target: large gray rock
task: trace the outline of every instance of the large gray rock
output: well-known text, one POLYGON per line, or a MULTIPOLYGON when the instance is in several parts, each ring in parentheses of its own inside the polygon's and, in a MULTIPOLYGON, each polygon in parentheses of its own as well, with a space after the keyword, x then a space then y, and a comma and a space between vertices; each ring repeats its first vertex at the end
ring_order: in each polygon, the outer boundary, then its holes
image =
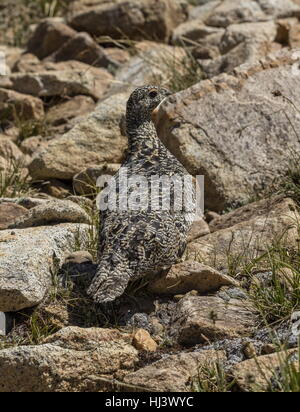
POLYGON ((114 95, 102 101, 93 113, 61 137, 51 140, 48 146, 37 152, 29 166, 31 176, 38 179, 56 178, 66 180, 72 179, 75 175, 88 167, 96 164, 115 163, 121 163, 127 143, 127 139, 121 135, 119 126, 121 117, 125 112, 126 102, 128 98, 127 93, 114 95))
POLYGON ((123 334, 117 330, 96 328, 84 329, 76 327, 68 327, 46 339, 44 344, 37 346, 24 346, 0 351, 0 392, 92 392, 107 391, 115 389, 115 379, 134 369, 135 365, 138 361, 138 352, 131 344, 131 337, 127 334, 123 334))
MULTIPOLYGON (((96 100, 102 98, 113 78, 107 70, 90 66, 78 61, 69 61, 71 62, 51 63, 47 65, 43 65, 45 71, 41 71, 30 73, 16 73, 0 78, 0 87, 10 89, 22 93, 38 97, 48 97, 59 96, 64 97, 68 96, 85 95, 91 96, 96 100)), ((41 68, 38 65, 37 69, 41 68)))
POLYGON ((221 339, 232 339, 241 336, 249 336, 256 325, 256 315, 249 308, 251 303, 233 299, 226 303, 223 299, 213 296, 201 296, 197 297, 191 296, 187 296, 178 302, 173 315, 173 327, 177 332, 178 339, 179 343, 186 345, 193 345, 221 339))
POLYGON ((289 245, 290 248, 298 249, 299 237, 299 225, 300 217, 296 203, 290 199, 278 199, 278 201, 271 202, 267 200, 256 203, 240 208, 228 215, 216 220, 212 227, 215 231, 188 244, 187 253, 189 258, 214 267, 219 270, 230 270, 237 273, 256 258, 260 257, 276 244, 280 240, 282 244, 289 245))
POLYGON ((0 311, 6 312, 17 311, 40 304, 51 284, 51 278, 53 271, 57 264, 57 261, 62 261, 65 254, 75 244, 75 240, 83 240, 87 234, 89 226, 82 224, 72 224, 71 223, 48 227, 42 227, 19 230, 5 230, 0 232, 0 311))
POLYGON ((300 125, 300 118, 296 107, 300 107, 300 96, 298 91, 300 86, 300 78, 296 63, 299 58, 292 52, 281 52, 280 54, 271 56, 256 64, 242 66, 235 70, 234 75, 222 75, 202 82, 170 98, 168 102, 162 105, 157 120, 160 137, 166 145, 193 175, 205 175, 205 196, 206 206, 212 210, 220 210, 234 202, 247 202, 251 194, 273 181, 274 177, 284 174, 290 166, 291 158, 290 153, 300 152, 300 143, 296 132, 300 125))
POLYGON ((227 286, 238 285, 238 283, 232 278, 223 274, 212 268, 195 261, 190 260, 173 266, 165 277, 157 279, 149 283, 148 288, 152 293, 162 295, 170 295, 183 294, 195 290, 202 294, 203 294, 215 291, 219 289, 223 286, 227 286))
POLYGON ((187 353, 181 353, 174 355, 165 356, 160 360, 155 362, 150 365, 130 373, 125 377, 124 382, 151 390, 161 392, 185 392, 191 390, 193 378, 201 378, 201 366, 206 367, 218 362, 220 363, 226 359, 226 355, 223 351, 219 351, 209 350, 210 351, 187 353))
POLYGON ((296 17, 300 15, 300 7, 291 0, 278 0, 274 1, 260 0, 225 0, 223 1, 212 1, 197 7, 190 12, 190 17, 200 19, 208 25, 218 27, 226 27, 231 24, 249 22, 265 21, 278 18, 289 17, 296 17))
POLYGON ((96 36, 109 36, 115 39, 119 39, 125 36, 133 40, 149 39, 160 40, 168 40, 172 29, 182 22, 186 17, 185 12, 186 6, 186 2, 181 0, 130 0, 104 1, 101 0, 90 3, 83 4, 77 0, 73 6, 73 12, 69 20, 69 24, 78 31, 85 31, 96 36))
POLYGON ((44 203, 29 210, 27 212, 10 224, 9 229, 16 228, 20 229, 39 226, 44 226, 52 224, 67 223, 84 223, 88 224, 90 221, 88 214, 80 206, 73 202, 66 200, 50 200, 44 203))

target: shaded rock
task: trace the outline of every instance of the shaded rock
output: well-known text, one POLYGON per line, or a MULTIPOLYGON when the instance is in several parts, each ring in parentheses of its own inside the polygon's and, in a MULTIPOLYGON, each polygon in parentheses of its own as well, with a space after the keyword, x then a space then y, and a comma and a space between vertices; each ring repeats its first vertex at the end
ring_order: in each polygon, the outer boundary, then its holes
POLYGON ((167 41, 173 28, 185 19, 185 6, 184 2, 176 0, 119 0, 117 1, 97 2, 89 6, 77 1, 73 7, 73 14, 69 20, 69 24, 78 31, 85 31, 96 36, 108 36, 118 40, 121 36, 136 40, 149 39, 167 41))
POLYGON ((71 186, 67 184, 67 183, 57 179, 49 179, 49 180, 41 182, 40 184, 37 184, 37 186, 41 192, 42 192, 49 195, 50 197, 58 199, 64 199, 70 196, 72 190, 71 186))
POLYGON ((66 200, 54 200, 52 201, 44 202, 43 204, 35 207, 27 211, 23 216, 18 219, 12 224, 10 226, 11 229, 15 228, 17 229, 34 227, 39 226, 43 226, 52 224, 67 223, 89 223, 90 219, 86 212, 78 205, 70 201, 66 200))
POLYGON ((94 166, 90 167, 74 176, 73 181, 73 186, 76 193, 80 195, 85 195, 85 196, 93 194, 95 191, 96 185, 103 188, 100 181, 98 179, 102 176, 112 176, 117 173, 121 165, 117 164, 109 163, 111 164, 106 164, 98 166, 94 166))
POLYGON ((256 318, 254 314, 250 309, 250 303, 246 301, 235 300, 233 299, 227 302, 217 297, 211 296, 206 297, 202 296, 200 297, 188 296, 179 301, 175 310, 172 326, 176 331, 178 338, 178 343, 186 345, 193 345, 210 341, 214 341, 220 339, 230 339, 242 336, 246 336, 250 334, 256 323, 256 318))
POLYGON ((251 194, 273 181, 274 175, 282 176, 290 166, 291 159, 287 154, 289 150, 293 153, 300 151, 300 145, 295 131, 299 122, 298 113, 294 106, 300 104, 296 85, 300 80, 300 76, 293 76, 293 65, 298 61, 294 53, 283 52, 275 56, 270 56, 256 65, 242 66, 236 70, 234 75, 221 75, 209 80, 203 81, 189 89, 169 98, 160 108, 157 118, 157 125, 160 137, 166 145, 193 175, 205 175, 206 189, 205 197, 206 205, 210 210, 219 211, 234 202, 247 202, 251 194))
POLYGON ((19 148, 8 138, 1 137, 0 140, 0 157, 2 157, 8 160, 11 159, 16 160, 20 159, 23 155, 19 148))
POLYGON ((27 197, 23 197, 21 198, 0 198, 0 204, 4 203, 8 203, 17 204, 27 209, 31 209, 32 208, 43 204, 49 201, 49 199, 47 198, 39 198, 27 197))
POLYGON ((86 235, 89 225, 71 224, 69 223, 60 225, 48 227, 42 227, 19 230, 5 230, 0 232, 0 311, 7 312, 12 312, 21 310, 25 308, 32 307, 40 303, 49 289, 51 282, 53 270, 58 261, 62 260, 67 250, 71 248, 76 239, 81 239, 86 235))
POLYGON ((37 179, 58 178, 56 179, 70 180, 78 173, 90 166, 97 164, 116 163, 121 163, 127 143, 127 139, 120 134, 120 129, 119 125, 121 116, 125 113, 126 102, 128 98, 127 94, 119 94, 110 97, 99 103, 95 111, 83 121, 78 124, 71 130, 61 137, 53 139, 46 148, 36 153, 29 167, 30 172, 33 177, 37 179))
POLYGON ((43 59, 51 54, 57 50, 66 42, 71 39, 76 35, 76 31, 70 27, 62 23, 61 23, 60 19, 49 18, 40 22, 37 26, 33 34, 29 40, 27 46, 27 51, 35 55, 40 59, 43 59))
POLYGON ((205 218, 207 223, 210 225, 210 224, 214 219, 218 219, 221 215, 218 214, 218 213, 211 211, 207 211, 205 214, 205 218))
POLYGON ((168 355, 150 365, 129 374, 125 377, 124 382, 143 387, 154 391, 163 392, 185 392, 191 390, 193 378, 198 377, 199 372, 201 378, 201 366, 206 366, 215 362, 221 362, 226 359, 223 351, 215 351, 213 350, 200 353, 193 352, 191 353, 181 353, 174 355, 168 355))
POLYGON ((232 278, 222 274, 216 270, 195 261, 186 261, 173 266, 165 277, 154 280, 148 286, 148 288, 152 293, 166 295, 172 295, 190 292, 191 290, 195 290, 202 294, 215 291, 221 288, 222 286, 233 285, 237 286, 239 284, 232 278))
POLYGON ((193 20, 190 20, 179 25, 173 32, 172 39, 172 43, 180 46, 184 45, 189 46, 195 46, 195 42, 199 44, 205 43, 206 46, 218 46, 218 43, 220 43, 225 31, 223 28, 210 27, 205 25, 201 19, 197 19, 193 20))
POLYGON ((210 233, 210 229, 208 225, 205 221, 204 219, 200 218, 198 220, 194 221, 188 234, 188 240, 186 241, 190 242, 198 238, 208 234, 210 233))
POLYGON ((84 329, 76 327, 68 327, 46 339, 44 345, 36 346, 21 347, 0 351, 0 367, 3 372, 0 378, 0 392, 7 392, 91 392, 108 391, 114 387, 114 379, 121 375, 133 369, 138 360, 137 351, 130 345, 130 336, 113 329, 100 329, 96 328, 84 329))
POLYGON ((38 119, 43 118, 44 114, 44 109, 42 100, 38 98, 28 95, 23 94, 10 90, 0 89, 0 110, 6 112, 8 118, 15 120, 17 119, 22 120, 38 119))
POLYGON ((71 253, 65 255, 65 259, 60 272, 62 283, 66 285, 70 284, 70 280, 82 290, 86 288, 91 282, 96 273, 98 266, 94 261, 92 256, 89 252, 85 251, 79 251, 71 253))
POLYGON ((20 217, 27 213, 27 209, 19 205, 16 204, 3 202, 4 203, 0 203, 0 230, 7 229, 11 223, 12 224, 15 220, 15 219, 20 217))
POLYGON ((298 224, 300 217, 295 202, 290 199, 284 199, 276 204, 268 211, 264 214, 257 214, 250 217, 252 212, 249 212, 249 220, 246 220, 224 229, 219 230, 211 234, 198 239, 188 245, 187 252, 190 258, 197 257, 197 260, 209 265, 212 265, 219 270, 228 268, 229 264, 234 265, 237 272, 240 269, 248 262, 260 256, 276 243, 279 239, 291 248, 297 248, 299 235, 298 232, 298 224))
POLYGON ((26 73, 43 71, 44 70, 44 66, 42 62, 33 54, 29 53, 23 53, 15 63, 12 69, 13 74, 14 73, 26 73))
POLYGON ((158 346, 156 342, 152 339, 151 335, 147 331, 143 329, 139 329, 134 333, 133 338, 133 345, 137 350, 150 352, 154 352, 156 351, 158 346))
POLYGON ((79 95, 74 97, 56 105, 51 107, 47 112, 47 121, 54 126, 58 126, 67 123, 72 119, 77 117, 86 115, 91 112, 92 112, 95 107, 95 102, 91 97, 87 96, 81 96, 79 95))
POLYGON ((111 59, 106 53, 105 49, 104 49, 97 44, 88 33, 78 33, 68 41, 61 46, 50 58, 52 60, 57 62, 62 61, 73 60, 77 60, 90 65, 94 67, 103 67, 108 68, 109 66, 113 67, 117 66, 116 62, 111 59))
POLYGON ((299 367, 297 356, 297 350, 289 350, 275 353, 273 354, 262 356, 239 363, 234 366, 232 370, 232 374, 241 390, 247 392, 264 392, 269 391, 276 382, 280 381, 282 377, 279 370, 289 363, 293 364, 297 371, 299 367))
POLYGON ((0 313, 0 336, 5 336, 6 334, 6 318, 5 313, 1 312, 0 313))

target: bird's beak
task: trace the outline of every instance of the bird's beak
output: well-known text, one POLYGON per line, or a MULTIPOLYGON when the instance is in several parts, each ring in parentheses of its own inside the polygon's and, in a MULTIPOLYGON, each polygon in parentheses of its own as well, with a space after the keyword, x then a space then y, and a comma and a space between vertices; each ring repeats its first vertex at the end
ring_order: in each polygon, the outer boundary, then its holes
POLYGON ((155 122, 157 118, 158 113, 160 109, 160 108, 167 98, 168 96, 164 98, 157 107, 153 110, 152 115, 152 120, 155 124, 155 122))

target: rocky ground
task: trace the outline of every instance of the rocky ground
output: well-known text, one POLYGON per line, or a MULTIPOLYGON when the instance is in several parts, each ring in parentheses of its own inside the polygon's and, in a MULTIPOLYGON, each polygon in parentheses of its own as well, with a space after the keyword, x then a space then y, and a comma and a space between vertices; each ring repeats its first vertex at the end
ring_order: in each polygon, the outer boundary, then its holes
POLYGON ((300 116, 300 0, 42 0, 38 1, 2 0, 0 7, 0 50, 5 56, 5 75, 0 76, 0 325, 7 324, 0 337, 0 391, 96 391, 299 392, 300 262, 300 166, 300 116), (123 123, 126 100, 134 87, 151 83, 164 85, 175 93, 157 114, 156 125, 160 138, 193 175, 205 174, 205 216, 193 224, 184 261, 174 266, 164 278, 148 279, 130 285, 124 296, 112 305, 100 307, 89 300, 84 292, 96 268, 98 215, 95 209, 96 181, 100 175, 115 173, 123 159, 127 145, 123 123))

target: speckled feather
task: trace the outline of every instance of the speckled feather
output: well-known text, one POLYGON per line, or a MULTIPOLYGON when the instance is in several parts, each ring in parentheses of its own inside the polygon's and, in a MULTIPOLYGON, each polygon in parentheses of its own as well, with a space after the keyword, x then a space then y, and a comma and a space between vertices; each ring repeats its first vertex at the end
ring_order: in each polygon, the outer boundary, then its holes
MULTIPOLYGON (((186 247, 187 234, 192 222, 192 214, 187 211, 161 210, 155 211, 149 208, 145 210, 132 211, 100 211, 100 223, 99 267, 87 293, 97 302, 101 303, 113 301, 123 293, 130 280, 135 280, 146 275, 154 275, 176 263, 182 256, 186 247)), ((153 111, 165 98, 171 94, 168 90, 152 86, 145 86, 135 90, 128 101, 126 116, 129 145, 127 157, 122 167, 127 169, 129 178, 132 175, 142 175, 146 177, 149 187, 151 176, 156 175, 178 176, 183 177, 189 174, 182 165, 168 150, 159 139, 151 117, 153 111)), ((121 168, 114 178, 118 188, 120 178, 121 168)), ((192 184, 186 189, 194 196, 192 184)), ((171 187, 171 205, 174 195, 171 187)), ((119 193, 117 193, 117 202, 120 198, 119 193)), ((164 196, 160 191, 160 197, 164 196)))

